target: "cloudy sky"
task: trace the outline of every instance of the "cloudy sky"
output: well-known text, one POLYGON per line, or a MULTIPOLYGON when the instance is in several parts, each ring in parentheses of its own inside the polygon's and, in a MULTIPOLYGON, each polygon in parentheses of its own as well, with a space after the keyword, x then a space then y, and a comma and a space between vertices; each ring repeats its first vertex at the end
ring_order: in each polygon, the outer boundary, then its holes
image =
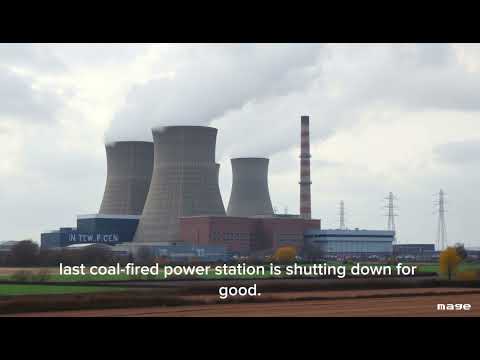
POLYGON ((306 114, 311 116, 312 166, 312 216, 322 219, 323 228, 338 228, 339 201, 345 200, 347 226, 351 228, 384 229, 387 223, 384 199, 391 190, 398 199, 396 223, 399 243, 434 242, 436 237, 435 195, 442 187, 447 195, 447 238, 449 243, 462 242, 469 246, 480 246, 476 228, 480 205, 480 195, 474 186, 480 182, 480 46, 472 44, 236 44, 118 44, 0 44, 0 209, 1 241, 31 238, 38 241, 41 232, 64 226, 75 226, 76 214, 97 213, 102 198, 106 175, 104 142, 129 139, 151 140, 150 127, 173 124, 210 125, 218 128, 217 161, 221 163, 220 188, 227 207, 231 183, 230 157, 239 156, 265 156, 270 158, 270 189, 272 201, 278 212, 298 213, 298 202, 300 115, 306 114))

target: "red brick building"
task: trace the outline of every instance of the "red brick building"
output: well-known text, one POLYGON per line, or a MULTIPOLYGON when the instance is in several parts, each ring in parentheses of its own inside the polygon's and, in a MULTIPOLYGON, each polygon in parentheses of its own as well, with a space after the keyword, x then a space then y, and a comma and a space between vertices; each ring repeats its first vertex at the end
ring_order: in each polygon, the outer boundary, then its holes
POLYGON ((277 215, 269 217, 239 217, 217 216, 202 216, 180 217, 180 236, 182 241, 195 245, 224 245, 230 253, 242 255, 248 255, 256 251, 273 250, 281 246, 290 245, 296 246, 299 252, 303 249, 303 235, 306 229, 320 229, 320 220, 308 220, 290 215, 277 215))

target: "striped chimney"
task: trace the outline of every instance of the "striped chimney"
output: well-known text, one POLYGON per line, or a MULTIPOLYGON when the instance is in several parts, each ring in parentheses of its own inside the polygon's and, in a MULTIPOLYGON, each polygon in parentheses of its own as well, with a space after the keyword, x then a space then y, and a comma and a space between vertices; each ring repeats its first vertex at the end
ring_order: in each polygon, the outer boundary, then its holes
POLYGON ((301 116, 301 140, 300 171, 300 214, 302 218, 307 219, 311 219, 311 190, 310 167, 310 158, 309 125, 309 116, 301 116))

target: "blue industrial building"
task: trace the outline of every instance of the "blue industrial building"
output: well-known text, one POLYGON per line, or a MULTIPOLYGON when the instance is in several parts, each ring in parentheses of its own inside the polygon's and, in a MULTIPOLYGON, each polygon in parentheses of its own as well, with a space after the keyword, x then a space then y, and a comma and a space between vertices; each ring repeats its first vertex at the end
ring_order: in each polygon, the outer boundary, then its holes
POLYGON ((395 257, 402 258, 424 260, 430 260, 435 257, 438 253, 435 249, 435 244, 424 244, 426 243, 421 244, 417 243, 418 244, 397 244, 393 245, 393 253, 395 257))
POLYGON ((164 257, 174 261, 190 261, 196 259, 200 259, 203 261, 229 261, 232 257, 224 245, 206 245, 198 246, 190 244, 178 243, 144 243, 140 244, 136 243, 124 243, 113 247, 113 252, 118 252, 136 254, 143 250, 147 250, 151 256, 158 258, 164 257))
POLYGON ((304 234, 304 239, 307 247, 314 247, 321 251, 326 257, 331 256, 345 256, 356 257, 381 256, 391 256, 393 251, 392 245, 394 241, 395 231, 377 230, 327 230, 313 229, 307 230, 304 234))
POLYGON ((99 243, 113 245, 132 241, 134 235, 139 221, 139 216, 135 215, 117 215, 95 214, 93 215, 79 215, 77 218, 77 228, 71 228, 63 227, 57 230, 41 234, 41 247, 46 248, 65 247, 73 244, 88 243, 99 243))
POLYGON ((140 248, 147 248, 153 257, 168 257, 169 259, 181 261, 196 258, 200 258, 205 261, 227 261, 231 256, 223 245, 209 245, 195 246, 190 244, 162 242, 148 244, 142 243, 138 244, 132 243, 139 221, 140 216, 136 215, 120 215, 95 214, 91 215, 81 215, 77 216, 77 228, 63 227, 57 230, 41 234, 41 249, 67 248, 71 249, 80 244, 97 244, 110 245, 113 252, 119 254, 134 254, 138 252, 140 248))

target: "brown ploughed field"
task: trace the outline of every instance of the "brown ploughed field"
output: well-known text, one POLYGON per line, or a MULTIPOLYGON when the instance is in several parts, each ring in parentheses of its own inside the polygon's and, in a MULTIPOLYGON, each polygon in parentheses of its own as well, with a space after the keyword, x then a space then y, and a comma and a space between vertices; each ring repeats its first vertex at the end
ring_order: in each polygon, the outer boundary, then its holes
POLYGON ((305 316, 309 317, 322 316, 369 316, 480 316, 480 294, 478 290, 461 288, 426 288, 422 289, 394 289, 306 292, 290 292, 278 294, 266 295, 272 302, 214 304, 187 306, 169 306, 89 310, 79 310, 52 312, 13 314, 9 316, 65 316, 69 317, 116 316, 164 317, 169 316, 178 317, 221 316, 305 316), (471 310, 437 311, 437 304, 471 304, 471 310))

